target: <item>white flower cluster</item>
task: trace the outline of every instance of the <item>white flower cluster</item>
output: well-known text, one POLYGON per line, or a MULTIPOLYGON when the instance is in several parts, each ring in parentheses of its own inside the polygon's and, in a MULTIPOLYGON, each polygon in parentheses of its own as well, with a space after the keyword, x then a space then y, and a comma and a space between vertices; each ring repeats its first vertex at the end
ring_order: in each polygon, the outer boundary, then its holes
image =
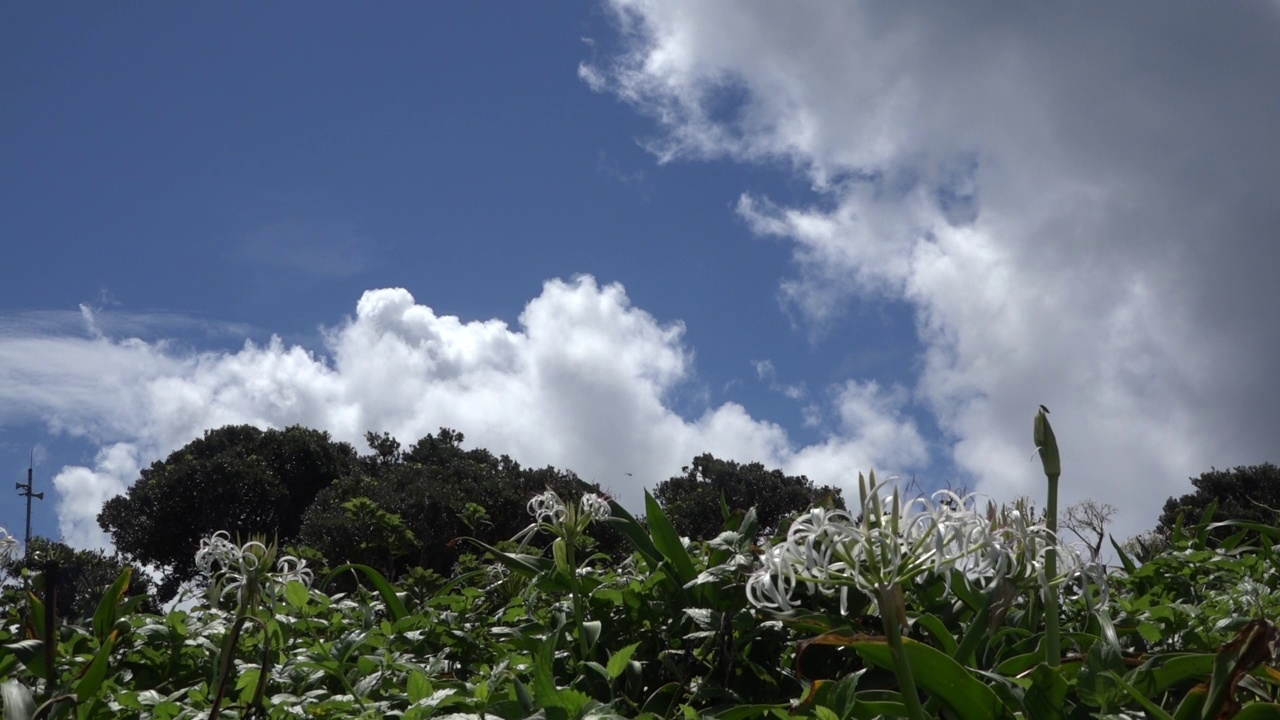
POLYGON ((580 504, 580 509, 582 514, 589 515, 594 520, 603 520, 611 517, 611 509, 608 502, 602 497, 596 494, 584 494, 581 499, 580 504))
POLYGON ((276 549, 254 540, 238 545, 232 542, 227 531, 220 531, 203 540, 194 560, 197 569, 211 581, 211 587, 219 599, 228 594, 235 593, 242 599, 258 597, 261 593, 278 594, 291 580, 297 580, 310 588, 313 580, 313 573, 302 559, 287 555, 276 558, 276 549))
MULTIPOLYGON (((528 510, 536 522, 559 526, 569 518, 570 510, 554 491, 549 490, 534 497, 528 504, 528 510)), ((611 516, 611 510, 607 500, 596 494, 584 494, 578 505, 578 511, 574 514, 574 518, 589 518, 593 520, 602 520, 611 516)))
POLYGON ((785 539, 767 550, 759 559, 759 565, 747 583, 747 596, 752 605, 786 612, 793 607, 792 595, 802 583, 810 593, 839 594, 841 611, 847 611, 849 587, 876 599, 878 595, 926 573, 950 579, 952 570, 960 570, 970 582, 987 589, 1004 580, 1025 581, 1036 578, 1043 588, 1078 573, 1082 567, 1077 553, 1061 545, 1043 525, 1027 523, 1024 515, 1018 512, 980 513, 972 508, 972 497, 961 497, 944 490, 929 500, 922 498, 901 505, 896 494, 884 499, 873 495, 864 503, 861 521, 857 522, 845 511, 815 508, 794 520, 785 539), (1061 567, 1055 578, 1046 577, 1044 558, 1049 548, 1057 548, 1061 567))
POLYGON ((559 497, 555 492, 549 490, 534 497, 528 504, 528 510, 537 522, 545 522, 553 525, 557 525, 563 522, 567 515, 566 507, 559 497))
POLYGON ((16 538, 10 536, 5 528, 0 527, 0 564, 6 564, 17 558, 19 551, 19 543, 16 538))

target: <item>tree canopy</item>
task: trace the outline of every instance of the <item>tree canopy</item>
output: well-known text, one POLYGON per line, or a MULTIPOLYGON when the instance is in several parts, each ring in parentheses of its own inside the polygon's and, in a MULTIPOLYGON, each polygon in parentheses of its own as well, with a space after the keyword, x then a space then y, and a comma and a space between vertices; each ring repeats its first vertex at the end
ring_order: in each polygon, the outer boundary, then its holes
POLYGON ((814 506, 823 505, 841 509, 845 508, 841 490, 830 486, 816 486, 806 476, 787 476, 780 469, 768 470, 758 462, 746 464, 717 459, 709 453, 693 458, 692 464, 681 469, 683 474, 662 482, 656 487, 653 494, 679 533, 697 539, 707 539, 717 536, 723 524, 721 496, 732 512, 755 507, 761 530, 769 533, 790 516, 814 506))
POLYGON ((404 452, 390 436, 370 433, 367 437, 373 453, 362 458, 357 471, 321 491, 305 517, 299 541, 322 554, 330 565, 347 562, 367 564, 394 578, 405 567, 420 567, 448 575, 459 555, 459 549, 451 546, 451 540, 468 534, 491 544, 510 538, 531 523, 526 508, 529 498, 549 488, 567 499, 576 499, 586 492, 600 492, 598 487, 580 480, 575 474, 550 467, 537 470, 524 468, 507 456, 496 456, 484 449, 463 450, 464 434, 443 428, 436 435, 424 437, 404 452))
POLYGON ((355 468, 358 456, 349 444, 332 441, 327 433, 298 426, 280 430, 261 430, 246 424, 206 431, 205 435, 150 466, 124 495, 108 499, 97 519, 103 530, 111 535, 116 548, 131 559, 160 568, 166 575, 157 592, 162 601, 173 597, 181 584, 195 577, 194 554, 201 538, 223 529, 236 536, 261 535, 287 544, 298 535, 304 513, 320 491, 355 468))
MULTIPOLYGON (((109 555, 100 550, 76 550, 63 543, 41 537, 33 537, 26 555, 2 569, 11 578, 19 578, 24 570, 55 578, 57 615, 65 620, 81 619, 92 616, 102 595, 126 569, 132 569, 132 574, 126 593, 127 597, 147 596, 152 590, 150 581, 145 573, 123 561, 117 556, 109 555), (55 563, 57 567, 56 572, 48 572, 55 563)), ((149 598, 142 602, 141 609, 146 612, 157 612, 154 604, 149 598)))
MULTIPOLYGON (((1166 535, 1172 531, 1180 514, 1185 514, 1184 524, 1192 524, 1199 520, 1212 501, 1217 501, 1213 521, 1234 520, 1253 522, 1273 526, 1280 524, 1280 468, 1271 463, 1251 466, 1239 466, 1231 470, 1212 470, 1190 480, 1196 491, 1179 497, 1170 497, 1165 504, 1157 526, 1157 531, 1166 535)), ((1223 539, 1237 531, 1229 527, 1220 527, 1210 532, 1219 539, 1223 539)))

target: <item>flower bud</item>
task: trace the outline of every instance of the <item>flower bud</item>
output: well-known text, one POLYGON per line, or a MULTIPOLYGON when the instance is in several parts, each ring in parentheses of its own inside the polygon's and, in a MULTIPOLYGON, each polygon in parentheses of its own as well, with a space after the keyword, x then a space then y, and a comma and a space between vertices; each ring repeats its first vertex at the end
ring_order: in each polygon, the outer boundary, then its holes
POLYGON ((1034 420, 1034 440, 1042 461, 1046 476, 1055 479, 1061 475, 1060 458, 1057 442, 1047 417, 1047 411, 1042 405, 1034 420))

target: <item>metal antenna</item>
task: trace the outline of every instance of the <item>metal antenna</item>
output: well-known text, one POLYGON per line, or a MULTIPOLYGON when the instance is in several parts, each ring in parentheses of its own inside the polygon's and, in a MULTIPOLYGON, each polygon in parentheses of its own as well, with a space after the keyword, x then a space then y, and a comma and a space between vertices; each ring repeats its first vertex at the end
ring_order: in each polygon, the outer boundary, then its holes
POLYGON ((43 499, 44 493, 33 493, 33 468, 34 450, 32 450, 29 465, 26 484, 17 483, 16 488, 20 491, 19 495, 26 498, 26 523, 24 541, 24 554, 30 553, 31 527, 31 501, 33 497, 37 499, 43 499))

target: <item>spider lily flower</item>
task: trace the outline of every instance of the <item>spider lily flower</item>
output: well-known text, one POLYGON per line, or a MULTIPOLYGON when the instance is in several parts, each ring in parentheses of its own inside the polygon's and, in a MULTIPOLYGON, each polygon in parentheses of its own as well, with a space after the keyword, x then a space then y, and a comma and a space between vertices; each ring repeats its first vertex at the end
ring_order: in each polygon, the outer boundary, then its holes
POLYGON ((6 564, 19 556, 19 543, 16 538, 10 536, 5 528, 0 527, 0 564, 6 564))
POLYGON ((928 499, 920 498, 904 503, 896 492, 885 497, 866 491, 860 522, 843 511, 814 508, 794 519, 785 539, 762 553, 746 587, 749 602, 758 607, 786 612, 794 607, 794 592, 800 587, 829 596, 840 592, 842 613, 847 607, 847 593, 850 586, 877 602, 884 592, 897 591, 916 578, 925 575, 940 576, 950 583, 954 571, 985 592, 1010 581, 1023 587, 1034 582, 1044 590, 1085 572, 1080 554, 1061 544, 1043 524, 1028 523, 1025 513, 1007 509, 997 515, 992 505, 985 514, 975 508, 975 496, 959 496, 943 490, 928 499), (1064 562, 1052 578, 1047 576, 1045 555, 1053 547, 1064 562))
POLYGON ((591 522, 608 518, 611 514, 610 506, 604 498, 595 494, 584 494, 577 504, 565 504, 555 491, 548 490, 530 499, 527 509, 536 522, 524 533, 531 533, 538 528, 546 529, 560 536, 567 530, 573 534, 582 533, 591 522))
POLYGON ((581 514, 589 516, 594 520, 604 520, 610 517, 612 513, 611 509, 607 501, 601 496, 594 494, 584 494, 581 499, 579 504, 581 514))
POLYGON ((258 540, 251 540, 241 545, 233 544, 227 531, 220 531, 202 540, 195 559, 196 568, 211 581, 209 591, 215 602, 229 595, 236 595, 242 610, 252 610, 263 594, 273 596, 279 594, 290 581, 298 581, 310 588, 314 575, 302 559, 287 555, 277 557, 278 551, 275 545, 268 546, 258 540))
POLYGON ((567 509, 557 494, 549 490, 536 496, 530 500, 527 506, 529 512, 534 518, 536 522, 557 525, 563 522, 567 516, 567 509))

